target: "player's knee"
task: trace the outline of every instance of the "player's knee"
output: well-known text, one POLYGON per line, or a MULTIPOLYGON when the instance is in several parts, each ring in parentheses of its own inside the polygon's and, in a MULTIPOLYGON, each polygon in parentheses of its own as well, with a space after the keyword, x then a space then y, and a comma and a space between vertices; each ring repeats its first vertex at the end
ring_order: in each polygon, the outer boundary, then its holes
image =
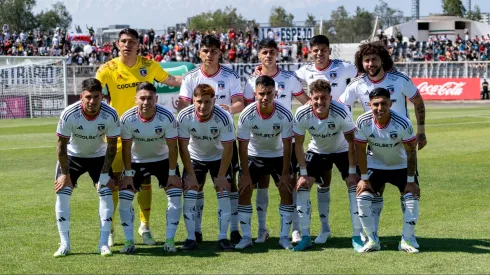
POLYGON ((264 189, 269 187, 270 179, 270 175, 264 175, 259 178, 258 185, 257 184, 259 190, 260 189, 264 189))
POLYGON ((238 203, 238 204, 243 205, 251 205, 251 203, 253 191, 247 188, 247 189, 242 191, 239 196, 238 203))
POLYGON ((289 205, 293 204, 293 200, 292 193, 288 191, 290 190, 280 188, 282 189, 279 189, 280 199, 281 197, 281 204, 289 205))

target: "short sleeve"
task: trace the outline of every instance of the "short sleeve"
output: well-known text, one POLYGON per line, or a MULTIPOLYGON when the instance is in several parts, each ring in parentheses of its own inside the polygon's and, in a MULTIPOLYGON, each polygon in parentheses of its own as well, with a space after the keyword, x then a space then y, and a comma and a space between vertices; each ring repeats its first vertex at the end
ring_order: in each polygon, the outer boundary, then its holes
POLYGON ((409 143, 415 140, 416 138, 415 134, 414 133, 413 125, 410 123, 404 130, 403 128, 402 135, 402 139, 403 143, 409 143))
POLYGON ((191 102, 192 102, 193 93, 192 80, 191 76, 190 75, 186 75, 188 76, 185 76, 182 82, 182 84, 180 88, 179 97, 186 101, 191 102))
POLYGON ((254 92, 254 85, 252 85, 252 79, 248 79, 245 83, 245 85, 243 95, 245 101, 248 102, 253 102, 255 101, 254 92))
POLYGON ((180 112, 177 118, 178 124, 178 138, 187 140, 190 139, 190 133, 188 127, 187 119, 183 116, 181 116, 182 111, 180 112))
POLYGON ((177 139, 179 135, 178 130, 178 124, 177 120, 173 117, 173 113, 172 115, 172 121, 168 121, 168 123, 165 132, 165 138, 168 139, 177 139))
POLYGON ((368 138, 366 134, 362 131, 364 130, 359 122, 360 121, 358 121, 356 126, 354 138, 356 142, 365 143, 369 142, 368 141, 368 138))
POLYGON ((403 94, 410 100, 414 98, 418 93, 418 88, 415 86, 410 78, 406 79, 404 79, 404 81, 403 94))
POLYGON ((306 123, 307 121, 304 116, 302 118, 304 119, 299 118, 298 114, 301 109, 298 109, 295 115, 293 123, 293 131, 295 135, 304 136, 306 133, 307 128, 306 127, 306 123))
POLYGON ((353 78, 357 76, 358 72, 357 68, 351 63, 349 62, 344 62, 344 66, 346 73, 346 78, 353 78))
POLYGON ((303 66, 301 67, 297 70, 295 72, 296 78, 297 76, 300 80, 305 81, 306 81, 305 71, 305 67, 303 66))
POLYGON ((247 141, 250 139, 251 131, 249 121, 245 115, 243 114, 246 112, 242 112, 239 117, 238 125, 237 136, 238 140, 242 140, 247 141))
POLYGON ((63 120, 64 112, 61 115, 60 119, 57 126, 57 136, 65 138, 70 138, 72 133, 72 129, 71 125, 70 120, 63 120))
POLYGON ((296 77, 292 77, 290 81, 292 89, 292 95, 296 97, 299 96, 300 96, 305 93, 301 84, 300 80, 296 77))
POLYGON ((121 122, 121 140, 126 141, 132 140, 132 134, 131 123, 128 121, 130 120, 123 119, 121 122))
POLYGON ((243 97, 242 89, 240 80, 241 79, 232 77, 230 83, 230 98, 232 99, 236 97, 243 97))
POLYGON ((349 84, 346 89, 342 95, 340 96, 338 101, 350 107, 354 104, 357 98, 356 89, 355 91, 355 87, 351 82, 350 86, 349 84))
POLYGON ((108 124, 108 128, 106 133, 106 137, 109 138, 116 138, 120 136, 121 134, 120 123, 119 118, 114 119, 116 120, 110 119, 110 121, 108 124))
POLYGON ((220 138, 222 143, 231 142, 235 140, 234 126, 233 121, 233 120, 230 114, 227 113, 229 121, 229 123, 225 124, 224 122, 220 130, 220 138))
POLYGON ((156 62, 152 62, 152 70, 155 70, 154 80, 158 82, 162 82, 166 80, 169 76, 168 72, 163 69, 160 65, 160 64, 156 62))
POLYGON ((292 120, 290 121, 286 119, 283 119, 283 130, 281 133, 282 140, 283 139, 291 139, 293 136, 294 135, 293 130, 293 122, 292 120))
POLYGON ((343 119, 342 124, 342 130, 344 134, 350 134, 355 132, 356 127, 353 121, 352 117, 348 112, 348 115, 343 119))

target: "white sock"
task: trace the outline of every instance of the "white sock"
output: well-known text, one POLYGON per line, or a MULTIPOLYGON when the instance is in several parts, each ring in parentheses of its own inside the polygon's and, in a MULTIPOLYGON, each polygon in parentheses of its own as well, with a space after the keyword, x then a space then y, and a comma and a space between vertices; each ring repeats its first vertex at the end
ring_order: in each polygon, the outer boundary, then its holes
POLYGON ((229 194, 227 191, 223 191, 223 195, 221 195, 221 192, 217 192, 218 206, 218 219, 219 231, 218 240, 227 239, 227 234, 229 226, 231 213, 231 205, 230 201, 229 194))
POLYGON ((281 224, 280 237, 288 237, 291 228, 292 220, 291 218, 292 214, 295 210, 293 205, 286 205, 280 204, 279 207, 280 220, 281 224))
POLYGON ((239 230, 238 223, 238 209, 237 211, 239 195, 238 192, 231 192, 230 195, 231 212, 230 223, 230 232, 237 231, 239 230))
POLYGON ((269 198, 268 193, 268 189, 266 188, 264 189, 257 189, 256 192, 256 208, 258 220, 258 227, 259 231, 268 229, 267 228, 266 224, 267 214, 268 200, 269 198))
POLYGON ((58 229, 60 237, 60 242, 70 247, 69 233, 70 225, 70 202, 72 191, 71 187, 66 187, 56 193, 56 198, 55 209, 57 224, 58 229))
POLYGON ((410 193, 408 193, 403 196, 405 209, 403 216, 404 222, 402 234, 402 239, 408 240, 414 235, 415 227, 418 220, 419 214, 419 201, 410 193))
POLYGON ((376 241, 375 234, 374 220, 372 206, 372 201, 374 196, 368 192, 362 192, 357 198, 358 207, 360 220, 364 231, 369 239, 370 240, 376 241))
POLYGON ((372 207, 374 219, 375 231, 377 235, 378 233, 379 225, 380 221, 380 217, 382 210, 384 206, 384 202, 383 197, 375 196, 372 201, 372 207))
POLYGON ((251 238, 251 219, 253 210, 252 205, 238 205, 238 217, 243 237, 246 237, 251 238))
POLYGON ((123 190, 119 192, 119 207, 120 221, 124 231, 125 239, 128 240, 134 241, 134 214, 133 201, 135 193, 129 190, 123 190))
MULTIPOLYGON (((295 230, 299 231, 300 229, 300 225, 298 212, 296 211, 294 211, 292 217, 292 222, 293 220, 292 227, 292 231, 296 231, 295 230)), ((293 190, 292 195, 293 200, 293 204, 297 210, 297 194, 299 194, 295 191, 297 190, 293 190)))
POLYGON ((318 209, 319 215, 322 226, 321 233, 330 232, 329 219, 330 194, 330 188, 328 187, 322 188, 318 187, 317 191, 318 209))
POLYGON ((184 195, 183 212, 184 216, 184 220, 188 235, 187 239, 194 240, 196 240, 195 236, 196 216, 196 201, 198 196, 198 192, 193 190, 188 190, 184 195))
POLYGON ((196 207, 195 224, 195 231, 201 233, 202 231, 202 219, 203 215, 204 199, 204 194, 203 192, 199 192, 197 195, 197 198, 195 206, 196 207))
POLYGON ((177 188, 173 188, 166 191, 168 202, 168 206, 166 212, 166 239, 174 238, 177 230, 182 212, 182 189, 177 188))
POLYGON ((360 235, 362 228, 361 221, 360 223, 356 194, 356 186, 350 186, 348 190, 349 204, 351 221, 352 223, 353 232, 352 236, 360 236, 360 235))
POLYGON ((100 233, 99 248, 103 245, 108 245, 108 238, 111 230, 112 222, 112 218, 114 211, 114 206, 112 196, 112 191, 107 187, 103 187, 98 191, 99 195, 99 205, 100 229, 100 233))
POLYGON ((301 188, 297 193, 296 212, 299 217, 299 222, 301 230, 301 235, 304 236, 310 236, 311 211, 310 191, 309 190, 305 188, 301 188))
POLYGON ((400 197, 400 204, 402 213, 406 212, 405 211, 404 197, 402 194, 400 197))

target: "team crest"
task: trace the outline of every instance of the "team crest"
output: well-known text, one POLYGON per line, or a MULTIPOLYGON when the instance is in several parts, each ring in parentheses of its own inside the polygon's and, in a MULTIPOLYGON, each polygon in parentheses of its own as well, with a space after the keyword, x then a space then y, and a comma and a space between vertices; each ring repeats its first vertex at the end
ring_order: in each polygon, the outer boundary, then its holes
POLYGON ((103 124, 98 124, 98 130, 99 132, 103 132, 105 129, 105 125, 103 124))
POLYGON ((142 77, 146 77, 148 74, 147 69, 145 68, 140 68, 140 74, 142 77))
POLYGON ((333 122, 328 122, 328 129, 333 130, 335 129, 335 123, 333 122))
POLYGON ((330 75, 329 73, 331 79, 333 80, 334 79, 337 77, 337 72, 335 71, 331 72, 330 71, 330 75))
POLYGON ((396 132, 390 132, 390 138, 394 140, 396 140, 398 136, 396 132))
POLYGON ((390 93, 390 95, 393 95, 395 91, 394 92, 394 87, 392 86, 388 86, 387 89, 390 93))
POLYGON ((278 85, 278 90, 282 91, 285 90, 285 83, 283 82, 279 82, 278 85))
POLYGON ((274 123, 273 126, 273 131, 276 133, 280 131, 280 127, 281 128, 279 123, 274 123))
POLYGON ((217 127, 211 127, 210 130, 211 134, 214 136, 218 135, 218 131, 217 127))
POLYGON ((223 81, 218 81, 218 90, 224 90, 225 88, 225 82, 223 81))
POLYGON ((156 126, 155 128, 155 132, 157 135, 161 135, 163 132, 163 128, 160 126, 156 126))

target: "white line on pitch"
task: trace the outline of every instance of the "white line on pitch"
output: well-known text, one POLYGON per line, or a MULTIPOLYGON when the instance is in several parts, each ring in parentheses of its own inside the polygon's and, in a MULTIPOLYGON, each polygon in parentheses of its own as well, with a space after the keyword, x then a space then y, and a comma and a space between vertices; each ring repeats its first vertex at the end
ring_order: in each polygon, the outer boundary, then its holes
POLYGON ((30 149, 35 149, 50 148, 54 148, 57 146, 38 146, 36 147, 27 147, 11 148, 0 148, 0 151, 17 150, 30 149))
POLYGON ((490 123, 489 121, 482 121, 478 122, 464 122, 452 123, 436 124, 427 124, 425 125, 431 127, 442 126, 449 126, 453 125, 472 124, 481 124, 490 123))

